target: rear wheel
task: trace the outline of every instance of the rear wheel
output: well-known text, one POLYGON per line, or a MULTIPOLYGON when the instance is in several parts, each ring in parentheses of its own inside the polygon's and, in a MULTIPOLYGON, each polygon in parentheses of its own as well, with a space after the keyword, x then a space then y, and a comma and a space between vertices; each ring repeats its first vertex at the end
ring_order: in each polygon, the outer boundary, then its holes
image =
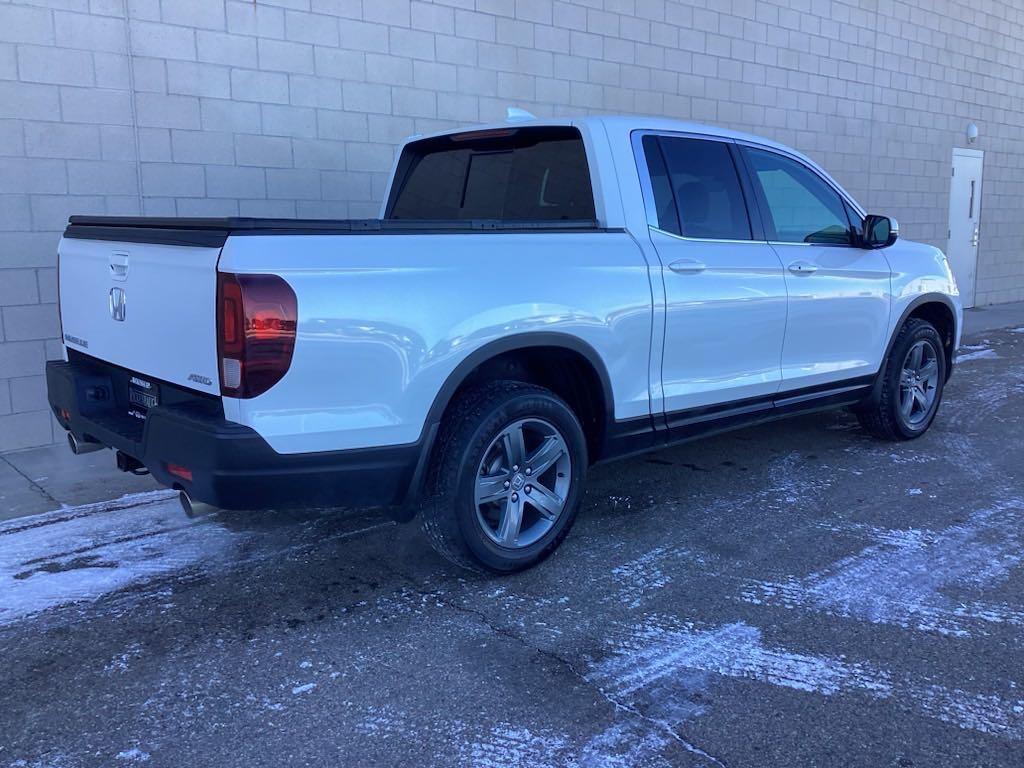
POLYGON ((468 391, 456 403, 443 424, 429 482, 428 497, 421 513, 422 527, 436 550, 452 562, 469 569, 508 573, 532 566, 552 552, 567 534, 580 507, 587 464, 585 437, 576 415, 559 397, 542 388, 517 382, 499 381, 468 391))
POLYGON ((877 400, 866 404, 857 409, 858 418, 863 427, 873 435, 890 440, 905 440, 917 438, 926 432, 935 418, 942 397, 946 375, 946 360, 940 335, 932 324, 918 318, 910 318, 901 330, 886 361, 881 390, 877 400))

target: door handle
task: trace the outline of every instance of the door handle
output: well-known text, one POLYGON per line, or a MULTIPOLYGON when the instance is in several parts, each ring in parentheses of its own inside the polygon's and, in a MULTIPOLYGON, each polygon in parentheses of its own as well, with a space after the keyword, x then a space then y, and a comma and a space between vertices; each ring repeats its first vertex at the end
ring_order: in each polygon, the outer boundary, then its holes
POLYGON ((979 243, 980 235, 980 229, 978 224, 976 224, 973 230, 972 238, 971 243, 973 247, 977 247, 979 243))
POLYGON ((789 264, 788 268, 791 273, 798 274, 812 274, 818 270, 818 266, 814 264, 804 261, 797 261, 789 264))
POLYGON ((684 258, 675 261, 669 264, 669 269, 676 273, 685 274, 699 273, 706 269, 706 264, 694 259, 684 258))

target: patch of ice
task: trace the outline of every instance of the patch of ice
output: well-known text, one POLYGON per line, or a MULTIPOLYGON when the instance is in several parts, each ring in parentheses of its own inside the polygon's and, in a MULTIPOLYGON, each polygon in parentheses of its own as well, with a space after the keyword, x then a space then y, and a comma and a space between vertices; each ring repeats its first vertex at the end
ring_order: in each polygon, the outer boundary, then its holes
POLYGON ((169 490, 124 496, 108 502, 70 507, 0 523, 0 595, 0 627, 45 610, 70 603, 92 601, 133 584, 144 583, 232 551, 234 536, 208 518, 191 521, 185 518, 169 490))
MULTIPOLYGON (((764 646, 759 628, 739 622, 712 629, 698 629, 689 624, 674 626, 649 623, 637 626, 625 640, 618 643, 613 656, 596 666, 592 678, 615 697, 633 698, 640 692, 660 687, 681 677, 693 681, 692 672, 706 672, 729 677, 750 679, 799 690, 830 695, 845 689, 859 689, 876 696, 888 695, 891 689, 887 674, 864 665, 852 664, 841 660, 789 652, 784 649, 764 646)), ((699 681, 694 689, 704 688, 699 681)))
POLYGON ((557 756, 567 748, 567 742, 563 737, 553 734, 537 734, 525 727, 500 724, 491 730, 487 737, 469 745, 465 756, 467 764, 484 768, 536 768, 540 766, 550 766, 565 763, 561 759, 556 763, 557 756))
POLYGON ((116 756, 117 759, 125 762, 142 763, 150 761, 150 754, 143 751, 138 748, 133 748, 119 752, 116 756))
POLYGON ((317 683, 313 682, 293 687, 291 691, 293 695, 300 695, 311 691, 317 687, 317 683))
POLYGON ((1024 500, 1016 499, 973 513, 966 522, 938 531, 905 531, 850 527, 872 536, 877 542, 855 555, 842 559, 823 571, 780 581, 753 581, 744 588, 741 597, 747 602, 803 609, 960 637, 970 636, 973 624, 997 623, 1024 626, 1024 612, 1002 605, 979 602, 960 603, 945 596, 942 590, 955 585, 981 587, 1005 579, 1011 570, 1024 562, 1024 500))
POLYGON ((611 573, 615 581, 620 584, 620 588, 614 597, 632 608, 638 608, 647 594, 665 587, 672 582, 672 577, 662 569, 667 562, 679 559, 690 559, 696 562, 701 562, 700 558, 687 550, 668 546, 661 546, 649 551, 633 560, 612 569, 611 573))
POLYGON ((995 351, 990 348, 986 348, 971 352, 967 354, 958 354, 956 360, 957 364, 974 360, 989 359, 999 359, 1000 357, 995 351))

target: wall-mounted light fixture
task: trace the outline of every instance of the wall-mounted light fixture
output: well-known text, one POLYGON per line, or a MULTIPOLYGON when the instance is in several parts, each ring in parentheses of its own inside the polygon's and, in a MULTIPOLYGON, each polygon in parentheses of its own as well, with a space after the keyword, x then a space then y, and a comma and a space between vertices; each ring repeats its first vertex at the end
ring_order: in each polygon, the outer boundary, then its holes
POLYGON ((976 124, 972 122, 967 126, 966 133, 967 142, 971 144, 975 143, 979 135, 979 130, 976 124))

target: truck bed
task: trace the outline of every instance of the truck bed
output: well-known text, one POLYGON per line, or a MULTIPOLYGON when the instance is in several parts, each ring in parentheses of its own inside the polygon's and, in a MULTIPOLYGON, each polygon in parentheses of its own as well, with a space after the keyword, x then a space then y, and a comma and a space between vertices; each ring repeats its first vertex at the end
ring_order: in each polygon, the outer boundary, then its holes
POLYGON ((265 218, 234 217, 210 218, 72 216, 63 236, 68 238, 208 247, 221 247, 229 236, 288 234, 370 235, 375 234, 445 234, 493 232, 560 232, 603 231, 596 220, 532 221, 479 220, 315 219, 265 218))

